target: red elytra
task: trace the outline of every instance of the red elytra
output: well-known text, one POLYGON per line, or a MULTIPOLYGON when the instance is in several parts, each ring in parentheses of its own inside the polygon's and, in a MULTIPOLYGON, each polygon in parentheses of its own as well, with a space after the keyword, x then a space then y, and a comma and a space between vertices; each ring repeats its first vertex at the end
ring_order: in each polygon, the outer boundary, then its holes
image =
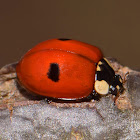
POLYGON ((23 57, 19 62, 16 68, 17 76, 18 78, 20 83, 28 90, 34 93, 48 97, 56 98, 61 99, 79 99, 84 98, 91 94, 95 80, 96 64, 99 60, 103 58, 102 52, 96 47, 79 41, 73 40, 56 39, 52 39, 43 42, 37 45, 26 53, 23 57))

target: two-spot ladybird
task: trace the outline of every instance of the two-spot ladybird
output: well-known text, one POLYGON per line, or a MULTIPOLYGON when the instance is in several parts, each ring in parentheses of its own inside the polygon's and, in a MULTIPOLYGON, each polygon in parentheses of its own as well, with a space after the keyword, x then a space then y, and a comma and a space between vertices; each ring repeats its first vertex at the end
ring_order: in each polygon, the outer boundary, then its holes
POLYGON ((93 99, 98 100, 102 96, 110 94, 117 96, 118 93, 122 93, 124 88, 123 89, 123 84, 122 79, 120 75, 116 75, 114 71, 110 65, 107 61, 103 56, 102 52, 96 47, 79 41, 67 39, 52 39, 43 42, 37 45, 26 53, 23 57, 19 62, 16 68, 17 76, 20 83, 28 90, 39 95, 46 96, 44 97, 55 99, 67 101, 67 100, 72 101, 78 101, 91 100, 93 99))

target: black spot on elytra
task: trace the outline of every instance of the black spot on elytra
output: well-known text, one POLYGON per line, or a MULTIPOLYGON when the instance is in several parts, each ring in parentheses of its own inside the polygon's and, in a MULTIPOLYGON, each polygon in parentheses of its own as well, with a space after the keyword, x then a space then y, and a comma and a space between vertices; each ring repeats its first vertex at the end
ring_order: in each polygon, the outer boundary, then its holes
POLYGON ((56 63, 51 63, 50 65, 49 72, 47 74, 48 78, 55 82, 58 82, 59 80, 59 73, 60 75, 59 65, 56 63))
POLYGON ((57 40, 66 41, 70 40, 72 39, 60 38, 57 40))

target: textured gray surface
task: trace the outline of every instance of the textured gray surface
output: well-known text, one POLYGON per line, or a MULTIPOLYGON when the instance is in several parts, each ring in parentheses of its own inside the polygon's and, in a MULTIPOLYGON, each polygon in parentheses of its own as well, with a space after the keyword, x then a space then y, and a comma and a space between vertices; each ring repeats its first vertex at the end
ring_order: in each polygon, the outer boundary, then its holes
MULTIPOLYGON (((0 107, 1 107, 0 114, 0 140, 139 140, 140 138, 140 72, 131 71, 128 76, 127 81, 125 84, 126 89, 125 93, 130 100, 123 100, 123 104, 118 104, 119 100, 116 104, 116 106, 113 105, 113 101, 111 96, 103 97, 100 101, 95 104, 97 110, 93 107, 86 106, 82 107, 82 103, 79 103, 79 107, 71 107, 67 107, 60 103, 52 104, 46 104, 43 100, 37 104, 30 104, 26 105, 27 103, 20 105, 21 99, 26 102, 25 97, 20 97, 19 89, 17 89, 17 85, 15 84, 15 80, 10 80, 9 83, 5 82, 1 82, 0 87, 1 98, 0 107), (19 106, 14 103, 16 97, 16 102, 19 101, 19 106), (14 111, 11 116, 9 109, 14 111), (9 95, 5 94, 6 92, 13 93, 9 95), (13 103, 13 108, 11 109, 8 106, 12 105, 13 103), (101 113, 102 117, 98 114, 101 113), (6 107, 7 104, 8 109, 6 107), (103 121, 102 116, 104 119, 103 121)), ((87 103, 90 105, 94 105, 94 103, 87 103)), ((122 96, 122 100, 126 96, 122 96)))
POLYGON ((140 112, 137 110, 124 111, 124 112, 118 110, 112 103, 109 97, 108 97, 101 100, 96 106, 98 110, 104 118, 104 122, 98 114, 95 109, 68 108, 67 109, 61 108, 57 108, 48 104, 39 104, 30 106, 18 107, 14 108, 12 118, 12 122, 10 119, 9 110, 4 110, 0 112, 0 135, 1 139, 12 139, 21 140, 38 139, 45 140, 45 139, 49 140, 53 139, 56 140, 71 139, 72 135, 77 132, 84 139, 91 140, 95 139, 96 140, 115 140, 117 139, 122 140, 126 139, 133 140, 138 140, 140 136, 140 112))

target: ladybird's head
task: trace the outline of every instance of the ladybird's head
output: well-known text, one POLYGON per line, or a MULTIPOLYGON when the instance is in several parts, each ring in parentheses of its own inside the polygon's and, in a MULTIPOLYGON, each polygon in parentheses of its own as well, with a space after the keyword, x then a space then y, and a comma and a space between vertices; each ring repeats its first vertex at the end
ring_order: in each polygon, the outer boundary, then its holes
POLYGON ((110 65, 108 61, 105 59, 103 59, 99 61, 97 65, 95 77, 95 81, 94 88, 95 92, 102 96, 103 95, 111 94, 117 96, 119 94, 123 93, 124 89, 123 85, 123 81, 120 75, 115 74, 114 70, 113 69, 110 65))
POLYGON ((111 85, 110 84, 109 93, 116 96, 118 92, 119 94, 123 93, 124 89, 123 85, 123 81, 120 75, 116 75, 115 74, 114 79, 111 85))

